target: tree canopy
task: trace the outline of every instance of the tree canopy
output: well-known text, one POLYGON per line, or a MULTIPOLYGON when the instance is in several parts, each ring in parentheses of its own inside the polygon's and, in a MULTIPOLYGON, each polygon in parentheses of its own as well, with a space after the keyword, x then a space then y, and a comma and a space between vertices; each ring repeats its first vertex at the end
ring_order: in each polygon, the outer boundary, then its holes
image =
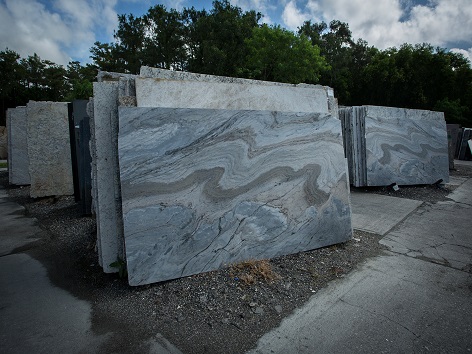
POLYGON ((66 68, 41 58, 35 54, 22 59, 18 53, 7 48, 0 53, 0 97, 2 104, 1 126, 4 122, 6 108, 25 104, 29 100, 71 100, 75 98, 87 98, 92 95, 92 83, 95 79, 97 70, 113 71, 137 74, 142 65, 174 70, 291 83, 306 83, 326 85, 333 88, 340 105, 361 105, 368 104, 444 111, 448 122, 472 127, 472 65, 463 55, 427 44, 404 44, 398 48, 377 49, 361 39, 354 39, 347 23, 335 20, 328 23, 306 21, 295 33, 284 28, 260 23, 263 15, 254 11, 245 11, 226 0, 214 1, 210 10, 183 9, 179 11, 161 5, 151 6, 145 15, 122 14, 118 16, 118 25, 111 43, 96 42, 90 50, 91 63, 83 65, 76 61, 70 62, 66 68))

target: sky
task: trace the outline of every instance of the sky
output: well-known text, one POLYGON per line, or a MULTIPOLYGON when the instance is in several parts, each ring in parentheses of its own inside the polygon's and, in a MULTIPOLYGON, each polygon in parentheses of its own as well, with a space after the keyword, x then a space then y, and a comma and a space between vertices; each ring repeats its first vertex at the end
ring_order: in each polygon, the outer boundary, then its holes
MULTIPOLYGON (((264 15, 262 22, 272 25, 277 24, 294 31, 306 20, 314 22, 337 20, 348 23, 354 40, 361 38, 379 49, 398 47, 404 43, 427 43, 461 53, 472 61, 472 0, 231 0, 232 4, 246 10, 256 10, 264 15)), ((0 0, 0 51, 7 49, 16 51, 23 57, 37 53, 40 57, 65 66, 70 60, 77 60, 84 64, 90 61, 90 49, 96 41, 113 42, 113 32, 117 27, 117 14, 143 15, 152 6, 160 4, 180 10, 184 7, 204 8, 208 10, 212 8, 212 0, 166 0, 162 1, 140 0, 0 0)))

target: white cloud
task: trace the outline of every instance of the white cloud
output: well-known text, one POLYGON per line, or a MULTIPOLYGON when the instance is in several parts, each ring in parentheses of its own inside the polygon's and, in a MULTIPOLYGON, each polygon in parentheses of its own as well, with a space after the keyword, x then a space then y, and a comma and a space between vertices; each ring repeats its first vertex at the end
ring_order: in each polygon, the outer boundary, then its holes
POLYGON ((282 19, 284 23, 289 29, 294 31, 304 23, 312 17, 308 14, 302 12, 297 6, 296 1, 292 0, 285 5, 282 15, 282 19))
POLYGON ((462 41, 472 43, 472 0, 430 0, 426 6, 410 0, 309 0, 304 13, 299 14, 303 16, 309 14, 312 18, 321 19, 327 22, 337 19, 348 23, 354 38, 363 38, 370 44, 382 49, 393 46, 397 47, 406 42, 413 44, 427 42, 437 46, 444 46, 462 41))
POLYGON ((277 8, 273 3, 273 1, 269 0, 235 0, 231 1, 232 5, 240 7, 244 11, 249 11, 253 10, 259 12, 263 15, 262 21, 263 23, 272 24, 273 22, 269 13, 273 11, 277 8))
POLYGON ((59 64, 66 65, 72 58, 87 62, 90 48, 97 39, 95 32, 98 28, 107 41, 112 39, 112 35, 117 23, 117 17, 114 8, 118 0, 55 0, 48 3, 49 7, 37 0, 6 0, 0 4, 0 41, 3 51, 6 47, 17 52, 23 57, 36 53, 43 59, 47 59, 59 64))

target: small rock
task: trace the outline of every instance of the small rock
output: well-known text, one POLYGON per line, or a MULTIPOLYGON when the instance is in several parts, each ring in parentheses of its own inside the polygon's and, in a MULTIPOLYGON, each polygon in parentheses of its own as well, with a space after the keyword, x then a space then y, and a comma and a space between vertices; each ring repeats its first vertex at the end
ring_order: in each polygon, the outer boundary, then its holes
POLYGON ((200 296, 199 300, 201 301, 199 302, 206 303, 208 300, 208 296, 206 295, 202 295, 203 296, 200 296))
POLYGON ((182 315, 181 315, 176 318, 177 322, 181 322, 185 320, 185 317, 182 315))
POLYGON ((286 290, 289 290, 292 284, 293 283, 289 282, 284 285, 284 286, 286 290))
POLYGON ((279 314, 283 313, 282 312, 282 307, 279 305, 275 305, 277 306, 274 306, 275 311, 279 314))
POLYGON ((224 324, 229 324, 230 323, 230 319, 228 318, 224 318, 220 321, 224 324))
POLYGON ((254 313, 257 314, 261 315, 262 313, 263 315, 264 311, 262 307, 258 307, 254 309, 254 313))
POLYGON ((254 302, 250 302, 252 303, 249 303, 250 308, 251 307, 254 307, 258 304, 254 302))

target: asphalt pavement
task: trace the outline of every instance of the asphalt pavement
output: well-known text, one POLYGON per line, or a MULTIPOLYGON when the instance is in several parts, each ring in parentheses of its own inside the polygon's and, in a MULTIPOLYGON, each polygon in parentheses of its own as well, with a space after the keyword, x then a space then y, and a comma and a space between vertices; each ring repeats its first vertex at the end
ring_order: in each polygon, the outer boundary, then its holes
MULTIPOLYGON (((433 204, 392 197, 361 193, 352 194, 353 228, 380 234, 379 241, 388 248, 383 254, 368 260, 345 277, 334 281, 316 294, 302 307, 282 322, 280 326, 265 334, 250 353, 385 353, 425 352, 464 353, 472 352, 472 179, 455 180, 457 188, 449 197, 449 201, 433 204)), ((8 201, 5 189, 0 190, 0 353, 32 353, 99 352, 112 333, 96 334, 91 329, 91 304, 51 284, 43 265, 25 253, 43 235, 35 220, 25 217, 23 207, 8 201)), ((149 343, 149 353, 179 353, 179 350, 157 333, 149 343)))

